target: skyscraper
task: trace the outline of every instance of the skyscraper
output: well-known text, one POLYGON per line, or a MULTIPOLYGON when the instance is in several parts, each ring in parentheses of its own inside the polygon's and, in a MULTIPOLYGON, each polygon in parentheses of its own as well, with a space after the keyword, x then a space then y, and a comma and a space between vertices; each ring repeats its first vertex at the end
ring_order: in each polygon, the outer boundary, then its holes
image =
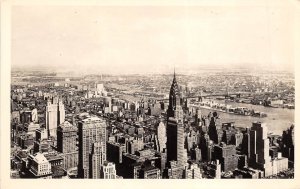
POLYGON ((47 101, 46 112, 46 126, 48 134, 48 138, 50 136, 56 136, 57 122, 57 104, 52 104, 54 103, 49 100, 47 101))
POLYGON ((106 148, 106 146, 102 141, 100 142, 93 143, 92 148, 92 150, 90 154, 89 155, 89 170, 90 178, 97 179, 102 178, 100 177, 101 171, 101 167, 104 163, 105 160, 106 162, 106 150, 103 148, 106 148))
POLYGON ((60 124, 57 130, 57 151, 63 153, 63 159, 64 157, 63 164, 65 169, 70 169, 68 168, 76 167, 78 163, 78 153, 76 144, 77 134, 77 128, 67 121, 63 122, 65 123, 60 124))
POLYGON ((283 151, 282 155, 292 161, 294 161, 294 125, 291 126, 291 127, 284 131, 283 130, 282 139, 282 147, 283 151))
POLYGON ((243 135, 242 146, 242 153, 246 155, 249 160, 250 158, 250 129, 247 127, 243 135))
POLYGON ((167 160, 168 164, 171 161, 176 161, 178 166, 184 166, 187 160, 187 153, 185 148, 184 150, 184 135, 183 116, 183 112, 182 108, 180 104, 180 95, 177 82, 176 81, 175 71, 174 76, 170 91, 169 98, 169 106, 167 112, 167 160))
POLYGON ((201 117, 202 119, 201 110, 198 108, 197 107, 195 118, 195 125, 198 126, 202 126, 202 122, 201 117))
POLYGON ((202 178, 201 171, 199 167, 199 165, 198 165, 194 163, 192 164, 188 164, 190 165, 185 167, 184 178, 187 179, 200 179, 202 178))
POLYGON ((167 161, 177 161, 177 164, 179 165, 183 165, 186 163, 186 159, 187 153, 185 148, 184 150, 184 128, 182 123, 181 122, 177 122, 177 120, 173 118, 169 118, 168 122, 167 133, 167 161))
POLYGON ((65 110, 64 105, 61 99, 59 99, 58 104, 57 119, 57 125, 59 125, 63 123, 64 123, 65 119, 65 110))
POLYGON ((158 126, 157 129, 158 146, 158 150, 159 152, 163 152, 163 151, 166 147, 166 128, 165 124, 161 121, 158 126))
POLYGON ((116 171, 115 164, 111 162, 105 162, 102 167, 101 170, 101 178, 108 179, 116 179, 116 171))
MULTIPOLYGON (((175 117, 175 113, 177 109, 177 116, 182 112, 182 108, 180 102, 180 93, 176 79, 175 71, 174 70, 174 75, 172 84, 170 89, 169 98, 169 104, 167 112, 167 117, 175 117)), ((183 117, 178 117, 179 119, 183 117)))
POLYGON ((220 143, 222 144, 214 146, 214 150, 215 158, 219 160, 220 160, 221 166, 222 171, 226 172, 230 171, 234 171, 238 166, 238 157, 236 151, 236 146, 234 145, 227 145, 223 142, 220 143))
POLYGON ((249 162, 252 167, 258 168, 264 171, 265 172, 265 176, 268 176, 272 174, 272 167, 271 158, 269 154, 269 140, 267 136, 267 128, 265 123, 258 122, 254 122, 251 128, 250 133, 250 158, 249 162))
POLYGON ((45 113, 46 121, 46 127, 48 132, 48 136, 52 136, 56 137, 57 131, 57 126, 65 121, 65 112, 64 105, 61 99, 58 100, 57 96, 51 99, 53 100, 48 99, 45 113))
POLYGON ((34 108, 31 113, 31 118, 33 123, 38 123, 38 113, 36 108, 34 108))
MULTIPOLYGON (((79 133, 79 148, 78 177, 81 178, 92 178, 93 175, 90 174, 90 170, 88 169, 95 167, 90 165, 90 157, 92 154, 92 156, 98 153, 100 149, 94 149, 99 147, 99 145, 102 145, 101 150, 102 156, 101 161, 97 164, 99 165, 105 161, 106 159, 106 121, 97 117, 90 117, 79 121, 78 125, 79 133), (92 144, 97 143, 99 144, 94 145, 92 144)), ((99 169, 99 174, 100 172, 100 167, 98 167, 99 169)))
POLYGON ((217 144, 221 141, 218 140, 218 133, 216 125, 216 121, 217 117, 216 113, 214 111, 213 115, 214 113, 213 117, 210 118, 210 121, 208 129, 208 133, 211 140, 214 141, 215 144, 217 144))

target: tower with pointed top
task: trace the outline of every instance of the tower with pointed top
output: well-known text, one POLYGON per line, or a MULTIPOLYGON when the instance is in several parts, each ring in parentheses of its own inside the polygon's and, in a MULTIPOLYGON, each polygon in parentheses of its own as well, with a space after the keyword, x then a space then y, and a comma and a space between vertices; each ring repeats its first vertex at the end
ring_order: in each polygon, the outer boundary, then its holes
POLYGON ((169 106, 167 112, 167 128, 166 132, 167 136, 167 161, 170 165, 175 161, 177 165, 177 166, 181 167, 185 165, 187 161, 187 153, 185 148, 184 147, 184 136, 183 115, 183 110, 180 103, 180 93, 176 79, 175 70, 174 71, 174 75, 172 84, 170 89, 169 98, 169 106))
POLYGON ((167 116, 168 118, 171 117, 177 118, 178 120, 182 120, 183 118, 183 111, 180 102, 180 93, 179 88, 176 79, 175 69, 174 71, 174 75, 172 83, 170 90, 169 97, 169 104, 167 112, 167 116))

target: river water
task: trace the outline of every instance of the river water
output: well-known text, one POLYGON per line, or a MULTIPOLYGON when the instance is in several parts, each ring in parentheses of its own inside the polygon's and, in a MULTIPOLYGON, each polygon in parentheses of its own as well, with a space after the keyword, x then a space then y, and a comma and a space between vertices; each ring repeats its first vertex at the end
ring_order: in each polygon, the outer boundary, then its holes
MULTIPOLYGON (((265 113, 269 116, 262 118, 249 116, 245 116, 225 113, 221 112, 217 112, 221 120, 221 122, 235 122, 236 127, 251 127, 252 123, 252 122, 256 121, 265 122, 267 125, 269 133, 270 132, 281 135, 283 130, 287 129, 288 128, 293 124, 294 124, 294 111, 293 109, 289 109, 265 107, 264 106, 232 102, 227 102, 226 105, 230 105, 233 107, 246 107, 249 109, 253 109, 265 113)), ((201 109, 202 115, 208 115, 209 112, 214 111, 202 108, 201 109)), ((211 100, 213 101, 221 104, 225 104, 225 102, 224 100, 211 100)))

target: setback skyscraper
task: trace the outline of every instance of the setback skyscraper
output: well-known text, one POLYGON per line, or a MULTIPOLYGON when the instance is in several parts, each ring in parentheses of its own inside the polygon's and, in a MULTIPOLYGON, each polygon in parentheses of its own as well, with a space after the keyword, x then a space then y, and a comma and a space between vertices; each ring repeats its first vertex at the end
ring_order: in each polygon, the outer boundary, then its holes
POLYGON ((266 177, 267 176, 272 175, 272 167, 271 158, 269 154, 269 140, 267 134, 267 128, 265 123, 258 122, 254 122, 251 128, 250 133, 250 159, 249 161, 250 165, 256 168, 263 170, 266 177))
POLYGON ((51 136, 56 137, 58 124, 59 125, 64 122, 65 118, 65 112, 64 105, 61 99, 58 99, 58 97, 54 97, 51 101, 50 98, 47 102, 46 110, 45 112, 46 122, 46 126, 48 133, 48 137, 51 136))

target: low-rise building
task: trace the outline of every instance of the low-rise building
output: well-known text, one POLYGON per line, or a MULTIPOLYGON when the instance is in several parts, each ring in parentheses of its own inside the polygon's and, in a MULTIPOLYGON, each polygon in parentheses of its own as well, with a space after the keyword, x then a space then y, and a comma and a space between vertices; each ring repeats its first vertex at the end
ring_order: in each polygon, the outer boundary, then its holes
POLYGON ((28 159, 29 161, 29 171, 32 175, 33 178, 40 178, 47 179, 52 178, 51 164, 50 163, 45 156, 41 153, 37 153, 33 155, 29 155, 28 159))

